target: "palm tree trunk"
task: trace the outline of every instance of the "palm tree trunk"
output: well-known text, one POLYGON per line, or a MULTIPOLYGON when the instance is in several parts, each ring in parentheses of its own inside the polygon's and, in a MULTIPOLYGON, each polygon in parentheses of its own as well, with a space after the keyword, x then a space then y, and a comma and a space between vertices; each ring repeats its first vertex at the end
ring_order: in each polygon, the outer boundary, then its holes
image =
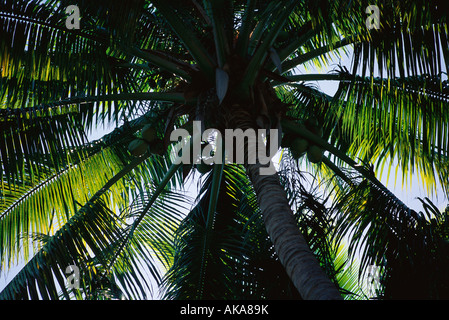
POLYGON ((298 228, 284 190, 280 184, 279 178, 277 174, 269 175, 260 175, 259 170, 262 165, 258 164, 246 164, 246 170, 254 187, 267 231, 273 243, 278 256, 287 273, 299 292, 302 298, 306 300, 338 300, 342 299, 336 287, 321 268, 316 258, 298 228))

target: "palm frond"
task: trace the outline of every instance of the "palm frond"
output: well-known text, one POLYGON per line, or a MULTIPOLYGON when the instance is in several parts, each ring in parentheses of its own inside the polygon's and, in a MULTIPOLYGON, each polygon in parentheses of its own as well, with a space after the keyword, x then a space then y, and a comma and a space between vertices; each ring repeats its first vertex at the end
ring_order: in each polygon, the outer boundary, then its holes
POLYGON ((448 45, 447 30, 447 4, 439 1, 392 1, 388 3, 379 3, 379 9, 382 14, 381 29, 372 31, 369 38, 355 46, 353 71, 361 70, 361 76, 369 75, 373 77, 375 72, 379 73, 381 78, 386 71, 386 78, 407 77, 428 74, 434 76, 439 74, 443 71, 447 71, 447 49, 448 45))
POLYGON ((94 254, 99 254, 109 241, 115 241, 119 235, 114 226, 119 222, 114 219, 114 214, 110 212, 106 205, 99 201, 84 206, 82 210, 65 224, 65 226, 57 232, 11 281, 3 290, 1 294, 2 299, 38 299, 37 290, 43 299, 58 299, 58 291, 52 276, 55 275, 58 285, 63 289, 65 297, 68 297, 68 293, 65 287, 65 277, 63 273, 68 265, 84 266, 87 262, 85 258, 90 256, 89 250, 92 250, 94 254), (59 254, 60 250, 66 251, 66 254, 59 254), (92 237, 92 232, 96 233, 97 237, 92 237))
POLYGON ((122 68, 115 68, 116 60, 110 58, 106 52, 107 47, 95 33, 96 28, 95 24, 88 26, 83 30, 94 30, 94 32, 69 31, 65 26, 65 8, 37 1, 3 1, 0 7, 1 37, 1 54, 2 76, 9 81, 2 81, 1 93, 5 98, 10 107, 17 104, 23 107, 27 103, 41 104, 50 97, 60 98, 54 93, 69 90, 74 94, 117 93, 121 91, 128 91, 132 78, 128 77, 122 68), (52 86, 40 84, 47 81, 52 86))
POLYGON ((356 297, 354 295, 360 293, 361 288, 359 283, 347 274, 354 270, 349 271, 353 265, 349 260, 341 255, 346 255, 344 246, 334 239, 332 235, 336 232, 334 224, 335 216, 331 206, 328 202, 334 201, 332 195, 341 192, 341 188, 332 183, 334 178, 323 174, 323 169, 321 166, 315 173, 302 171, 299 162, 287 154, 284 154, 281 161, 279 174, 281 178, 281 182, 285 189, 290 203, 294 210, 298 225, 306 240, 318 259, 322 267, 347 299, 356 297), (319 177, 324 175, 324 179, 319 177))
POLYGON ((348 255, 353 259, 360 255, 360 263, 359 280, 363 277, 369 266, 375 266, 382 270, 380 279, 384 289, 378 295, 393 298, 403 298, 407 296, 424 296, 444 294, 447 283, 442 273, 441 275, 443 283, 433 282, 426 278, 425 273, 421 267, 412 272, 411 270, 425 264, 427 268, 440 268, 439 263, 445 264, 446 260, 438 261, 435 255, 443 254, 445 248, 440 244, 447 235, 443 226, 447 223, 445 219, 428 199, 422 202, 426 213, 418 212, 409 208, 385 188, 380 187, 358 177, 351 178, 353 184, 345 191, 338 194, 334 209, 336 213, 335 241, 339 243, 344 237, 349 239, 348 255), (406 290, 400 289, 399 283, 405 286, 406 281, 410 281, 414 279, 416 286, 413 290, 408 286, 406 290), (439 223, 443 229, 439 230, 434 228, 439 223), (420 263, 424 261, 429 261, 429 263, 420 263), (427 292, 419 292, 423 289, 427 292), (401 271, 402 275, 396 273, 401 271))
POLYGON ((157 197, 141 194, 122 215, 126 216, 130 221, 125 231, 125 235, 120 242, 111 246, 107 268, 111 268, 113 277, 120 286, 126 299, 146 299, 148 291, 156 296, 151 290, 158 289, 157 285, 161 282, 161 274, 171 265, 174 253, 173 244, 173 235, 180 222, 183 215, 182 209, 188 199, 178 193, 165 192, 157 197), (144 211, 144 216, 137 225, 133 223, 140 217, 144 211), (152 205, 147 209, 150 200, 152 205), (156 199, 151 202, 151 198, 156 199))
MULTIPOLYGON (((440 76, 423 75, 418 77, 409 77, 393 79, 365 78, 356 77, 352 80, 340 82, 339 98, 342 103, 335 109, 331 107, 329 114, 333 114, 333 123, 341 123, 340 131, 345 133, 343 140, 350 142, 347 152, 365 161, 375 163, 377 168, 381 168, 385 160, 398 158, 403 174, 404 183, 408 173, 417 169, 424 175, 426 184, 430 187, 435 187, 439 174, 439 166, 435 166, 435 161, 443 162, 447 159, 449 130, 447 126, 448 121, 446 108, 449 95, 447 84, 440 76)), ((447 183, 444 179, 439 182, 447 189, 447 183)))
MULTIPOLYGON (((135 138, 134 133, 146 123, 151 122, 157 112, 153 110, 117 129, 98 140, 91 143, 64 146, 52 153, 46 153, 42 150, 42 156, 38 155, 41 147, 40 136, 50 134, 49 130, 34 133, 29 136, 23 134, 23 143, 28 143, 34 139, 37 139, 35 150, 23 149, 30 152, 24 155, 31 157, 25 163, 15 167, 9 163, 2 162, 3 173, 7 172, 12 169, 22 169, 23 173, 20 179, 9 182, 6 175, 2 175, 3 179, 1 190, 0 218, 1 250, 0 258, 2 265, 6 263, 10 264, 19 257, 19 249, 24 247, 24 252, 20 253, 26 260, 31 249, 28 243, 28 234, 33 233, 53 234, 57 228, 68 220, 78 209, 78 203, 84 203, 126 164, 130 162, 131 156, 125 147, 135 138), (61 157, 61 163, 56 163, 57 156, 61 157)), ((140 172, 141 178, 148 181, 161 177, 166 169, 165 164, 156 158, 152 160, 158 164, 140 172)), ((111 199, 119 206, 137 191, 122 183, 115 190, 111 199)), ((57 121, 50 121, 48 119, 41 122, 58 125, 57 121)), ((140 179, 134 179, 137 183, 138 190, 142 189, 140 179)), ((15 121, 22 121, 26 122, 28 117, 24 116, 15 121)), ((11 149, 1 154, 8 160, 7 156, 11 149)), ((67 137, 61 133, 61 137, 56 142, 67 137)), ((32 123, 36 122, 31 112, 32 123)), ((16 153, 20 154, 21 149, 16 149, 16 153)))
POLYGON ((181 16, 179 14, 179 7, 180 3, 178 3, 175 10, 169 2, 162 2, 158 0, 153 2, 159 12, 169 24, 187 49, 188 49, 190 53, 198 65, 210 79, 213 75, 214 65, 215 64, 207 50, 203 45, 201 41, 199 41, 189 25, 190 21, 183 21, 181 16))
MULTIPOLYGON (((1 205, 0 226, 1 247, 0 256, 2 265, 8 264, 10 265, 20 258, 27 260, 32 247, 30 242, 29 235, 36 233, 52 234, 76 212, 80 202, 85 202, 94 192, 102 187, 108 181, 110 177, 122 167, 122 162, 109 150, 95 154, 74 166, 68 166, 47 176, 34 186, 9 190, 5 188, 5 202, 1 205), (89 178, 96 175, 96 179, 89 178)), ((118 206, 123 202, 120 187, 115 192, 114 198, 118 206)))
MULTIPOLYGON (((138 265, 131 253, 125 250, 138 250, 140 255, 149 266, 151 274, 157 278, 157 269, 151 261, 147 259, 155 250, 159 250, 162 258, 168 254, 161 240, 166 242, 169 238, 168 227, 161 215, 170 215, 171 220, 178 213, 163 202, 163 197, 158 200, 160 205, 151 206, 155 201, 168 183, 168 178, 154 195, 150 203, 136 220, 140 222, 151 208, 147 222, 152 221, 152 227, 164 222, 163 226, 159 226, 156 232, 162 233, 153 237, 154 247, 139 246, 134 237, 134 233, 138 225, 135 221, 129 225, 126 219, 132 219, 136 214, 136 209, 123 211, 127 214, 117 214, 111 210, 105 200, 110 201, 111 194, 105 193, 135 169, 138 172, 150 164, 155 166, 156 162, 145 163, 145 157, 135 160, 107 181, 105 185, 101 188, 52 236, 48 237, 44 245, 7 286, 1 293, 4 298, 8 299, 20 297, 24 299, 37 297, 27 295, 26 288, 43 274, 55 274, 59 286, 67 298, 69 296, 60 277, 64 266, 73 265, 79 266, 80 270, 89 270, 89 264, 93 256, 96 260, 95 265, 100 264, 105 267, 110 263, 118 263, 116 269, 120 283, 131 285, 125 288, 125 293, 133 297, 133 290, 140 286, 143 278, 132 283, 129 278, 133 276, 138 265), (131 275, 126 274, 126 270, 134 270, 131 275), (37 264, 40 270, 35 270, 37 264), (166 238, 160 238, 161 234, 166 238)), ((39 288, 41 297, 56 298, 55 288, 57 287, 52 278, 45 278, 46 286, 39 288)), ((137 178, 136 184, 148 183, 137 178)), ((116 206, 121 204, 115 199, 112 203, 116 206)), ((138 297, 145 296, 145 292, 141 291, 138 297)), ((89 292, 89 288, 84 288, 84 292, 89 292)), ((142 180, 146 175, 140 174, 142 180)), ((123 190, 122 186, 119 190, 123 190)))

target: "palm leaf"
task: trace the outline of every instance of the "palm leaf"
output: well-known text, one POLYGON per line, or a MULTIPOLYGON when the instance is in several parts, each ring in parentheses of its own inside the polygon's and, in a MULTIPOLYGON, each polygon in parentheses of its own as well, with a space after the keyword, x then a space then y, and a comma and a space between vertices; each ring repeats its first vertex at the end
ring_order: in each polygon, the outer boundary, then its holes
MULTIPOLYGON (((135 212, 127 216, 116 215, 102 199, 103 195, 113 186, 146 159, 144 157, 135 160, 114 176, 83 206, 52 236, 46 242, 40 250, 25 266, 1 293, 3 297, 9 299, 21 294, 26 294, 21 298, 27 298, 27 294, 19 288, 26 288, 29 283, 40 277, 35 269, 37 265, 46 274, 54 273, 60 275, 66 265, 76 265, 83 269, 88 270, 88 263, 91 251, 101 265, 107 266, 110 259, 104 252, 110 252, 112 247, 119 251, 111 251, 115 255, 122 255, 120 259, 112 258, 113 262, 119 261, 117 272, 121 272, 123 278, 123 270, 130 270, 136 266, 135 262, 126 260, 129 254, 122 254, 123 248, 129 248, 129 238, 133 239, 132 234, 150 207, 157 213, 161 208, 151 206, 163 190, 176 170, 171 172, 168 178, 164 179, 156 192, 152 195, 152 199, 140 215, 128 229, 125 223, 125 218, 132 218, 135 212)), ((40 293, 47 292, 49 298, 56 298, 55 286, 52 280, 47 278, 44 282, 48 285, 40 289, 40 293)), ((144 257, 148 257, 150 253, 141 247, 139 252, 144 257)), ((65 286, 58 277, 59 285, 67 297, 65 286)), ((146 175, 140 175, 143 179, 146 175)), ((166 232, 168 229, 160 229, 166 232)), ((113 203, 119 204, 118 200, 113 203)), ((157 219, 159 223, 163 220, 157 219)), ((149 266, 154 269, 154 265, 149 266)), ((136 182, 140 184, 141 180, 136 182)))
MULTIPOLYGON (((414 265, 419 265, 424 256, 441 251, 435 249, 436 243, 441 236, 445 237, 445 231, 441 235, 437 230, 432 231, 430 221, 441 216, 438 210, 433 209, 429 211, 430 206, 423 202, 426 213, 417 212, 409 208, 388 191, 357 177, 351 178, 353 183, 347 190, 338 194, 334 209, 336 213, 336 228, 334 236, 337 243, 346 237, 350 238, 348 253, 354 260, 355 255, 360 255, 360 264, 359 279, 363 276, 369 266, 374 265, 383 270, 382 274, 384 293, 379 293, 398 297, 405 292, 394 286, 395 280, 400 281, 401 276, 395 274, 396 270, 405 270, 414 265)), ((435 294, 441 287, 435 291, 417 293, 415 290, 412 295, 420 295, 435 294)), ((413 276, 418 280, 417 274, 421 274, 421 269, 413 276)), ((426 276, 420 276, 421 282, 426 276)))
POLYGON ((75 94, 101 92, 105 93, 112 92, 116 93, 120 90, 126 90, 132 79, 125 76, 122 69, 113 67, 114 60, 107 57, 106 48, 97 36, 87 33, 67 30, 64 23, 65 12, 59 8, 48 4, 24 1, 5 1, 0 8, 0 20, 2 28, 1 54, 2 76, 11 79, 2 86, 2 95, 6 94, 7 100, 12 106, 18 101, 23 107, 27 99, 39 104, 45 101, 41 98, 49 97, 52 92, 58 92, 63 89, 68 90, 70 84, 71 91, 75 94), (43 94, 39 95, 32 93, 35 83, 41 81, 52 82, 52 86, 41 86, 37 87, 44 89, 43 94), (29 19, 28 15, 34 17, 29 19))
MULTIPOLYGON (((84 202, 94 190, 98 189, 108 181, 112 174, 122 166, 122 162, 109 150, 101 153, 93 155, 75 166, 69 166, 51 174, 33 187, 13 191, 5 190, 8 201, 3 205, 0 220, 1 248, 1 264, 11 263, 20 258, 28 259, 30 248, 29 235, 35 233, 51 234, 70 217, 75 213, 78 207, 77 202, 84 202), (98 178, 94 180, 88 178, 92 174, 98 178)), ((115 200, 118 204, 123 203, 122 196, 116 193, 115 200)))
MULTIPOLYGON (((410 77, 387 80, 383 79, 357 78, 347 83, 341 82, 340 99, 345 101, 341 105, 332 111, 336 118, 333 122, 338 122, 341 118, 342 131, 346 132, 346 140, 351 142, 348 153, 359 157, 364 161, 373 161, 379 169, 386 159, 393 159, 401 155, 399 163, 403 171, 403 180, 408 172, 418 168, 425 176, 424 181, 430 186, 435 186, 439 169, 434 166, 436 160, 444 162, 448 152, 448 135, 447 120, 445 111, 448 95, 447 87, 440 77, 426 76, 410 77)), ((446 181, 440 180, 443 187, 447 189, 446 181)))

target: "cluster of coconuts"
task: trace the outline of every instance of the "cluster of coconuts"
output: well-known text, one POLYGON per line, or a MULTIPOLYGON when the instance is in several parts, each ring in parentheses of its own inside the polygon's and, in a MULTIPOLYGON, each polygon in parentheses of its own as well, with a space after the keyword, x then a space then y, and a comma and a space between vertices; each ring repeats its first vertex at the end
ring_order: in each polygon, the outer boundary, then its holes
POLYGON ((156 129, 149 124, 148 124, 143 127, 141 134, 141 138, 137 138, 130 142, 128 149, 133 156, 138 157, 143 156, 148 150, 153 153, 158 154, 163 154, 163 141, 157 138, 157 133, 156 129))
MULTIPOLYGON (((312 163, 317 163, 321 162, 323 156, 324 150, 310 141, 300 136, 294 136, 292 137, 288 137, 289 141, 288 146, 294 158, 298 159, 307 153, 307 159, 312 163)), ((304 124, 306 128, 314 134, 322 137, 322 129, 319 125, 317 119, 307 119, 304 124)))

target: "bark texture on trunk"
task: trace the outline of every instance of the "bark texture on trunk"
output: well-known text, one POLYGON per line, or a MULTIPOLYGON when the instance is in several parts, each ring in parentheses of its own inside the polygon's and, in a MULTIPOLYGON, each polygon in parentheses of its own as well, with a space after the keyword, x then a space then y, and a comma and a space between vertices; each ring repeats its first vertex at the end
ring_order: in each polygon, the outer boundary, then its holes
POLYGON ((254 187, 267 231, 273 243, 278 256, 287 273, 299 292, 302 298, 306 300, 340 300, 342 297, 335 286, 322 269, 313 253, 298 228, 284 190, 280 183, 278 175, 259 175, 260 164, 248 164, 246 167, 247 172, 254 187))

